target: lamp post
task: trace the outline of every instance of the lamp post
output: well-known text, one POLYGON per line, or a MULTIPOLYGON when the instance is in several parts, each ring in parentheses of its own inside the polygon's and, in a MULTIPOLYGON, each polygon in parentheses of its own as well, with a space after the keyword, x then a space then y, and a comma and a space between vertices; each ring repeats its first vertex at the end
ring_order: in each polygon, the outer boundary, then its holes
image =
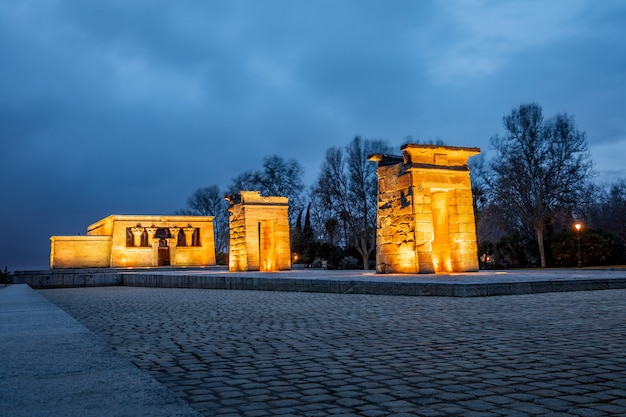
POLYGON ((575 228, 577 233, 577 243, 578 249, 577 253, 578 261, 578 268, 582 268, 581 253, 580 238, 580 234, 582 227, 582 223, 578 222, 577 221, 574 225, 575 228))

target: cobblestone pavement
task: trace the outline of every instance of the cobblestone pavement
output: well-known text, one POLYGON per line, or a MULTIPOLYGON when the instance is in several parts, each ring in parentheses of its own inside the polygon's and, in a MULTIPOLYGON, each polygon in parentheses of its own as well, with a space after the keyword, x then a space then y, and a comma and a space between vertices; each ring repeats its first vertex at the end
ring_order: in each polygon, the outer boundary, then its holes
POLYGON ((626 415, 626 290, 560 293, 478 298, 408 297, 275 292, 105 287, 47 290, 40 292, 87 326, 125 356, 207 416, 264 416, 268 415, 333 416, 611 416, 626 415))

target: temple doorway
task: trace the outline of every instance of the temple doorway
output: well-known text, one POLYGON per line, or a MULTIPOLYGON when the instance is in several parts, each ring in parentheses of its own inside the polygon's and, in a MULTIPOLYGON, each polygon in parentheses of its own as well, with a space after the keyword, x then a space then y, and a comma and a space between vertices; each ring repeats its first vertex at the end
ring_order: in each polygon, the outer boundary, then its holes
POLYGON ((169 266, 170 264, 170 253, 167 240, 168 239, 162 238, 159 240, 158 255, 158 266, 169 266))
POLYGON ((229 271, 274 271, 287 270, 291 268, 291 259, 288 208, 288 198, 280 196, 261 196, 259 191, 240 191, 240 193, 226 196, 230 203, 229 209, 230 239, 229 264, 229 271))
POLYGON ((433 226, 434 238, 432 244, 432 255, 435 272, 452 272, 449 227, 448 192, 432 192, 432 204, 433 226))
POLYGON ((260 271, 277 271, 276 251, 274 235, 274 223, 270 220, 265 220, 258 223, 259 249, 260 271))

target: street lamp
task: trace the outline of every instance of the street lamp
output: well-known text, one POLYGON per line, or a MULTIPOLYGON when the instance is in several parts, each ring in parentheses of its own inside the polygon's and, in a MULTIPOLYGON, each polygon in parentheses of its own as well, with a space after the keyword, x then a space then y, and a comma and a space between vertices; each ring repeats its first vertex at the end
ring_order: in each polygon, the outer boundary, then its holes
POLYGON ((578 222, 577 221, 574 225, 575 228, 577 233, 578 255, 578 268, 582 268, 581 253, 580 238, 580 234, 582 227, 582 223, 578 222))

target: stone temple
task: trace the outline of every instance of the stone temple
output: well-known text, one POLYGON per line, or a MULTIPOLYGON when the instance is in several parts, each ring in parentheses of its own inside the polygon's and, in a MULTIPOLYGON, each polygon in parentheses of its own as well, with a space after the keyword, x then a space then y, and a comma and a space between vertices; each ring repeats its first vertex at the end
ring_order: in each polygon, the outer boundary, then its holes
POLYGON ((211 266, 216 264, 214 241, 213 216, 166 216, 144 215, 111 215, 89 226, 86 236, 51 236, 50 268, 135 267, 184 266, 211 266))
MULTIPOLYGON (((481 152, 478 148, 407 144, 401 147, 402 155, 373 154, 368 158, 378 164, 378 199, 376 241, 376 272, 381 273, 442 273, 479 271, 474 212, 468 158, 481 152)), ((51 236, 50 268, 197 266, 211 266, 216 264, 214 243, 213 216, 156 216, 112 215, 88 226, 87 236, 51 236)), ((237 194, 225 196, 229 202, 230 230, 229 271, 278 271, 291 269, 290 226, 288 212, 288 198, 281 196, 263 196, 257 191, 241 191, 237 194)))
POLYGON ((267 272, 291 269, 290 231, 288 212, 288 198, 280 196, 261 196, 258 191, 240 191, 239 194, 225 196, 230 203, 229 211, 230 219, 230 242, 229 271, 263 271, 267 272))
POLYGON ((477 254, 476 233, 472 193, 468 163, 468 158, 479 153, 481 149, 432 145, 407 144, 401 147, 402 156, 378 154, 371 155, 369 159, 378 163, 379 188, 378 193, 376 267, 377 273, 438 273, 478 271, 479 267, 477 254))

